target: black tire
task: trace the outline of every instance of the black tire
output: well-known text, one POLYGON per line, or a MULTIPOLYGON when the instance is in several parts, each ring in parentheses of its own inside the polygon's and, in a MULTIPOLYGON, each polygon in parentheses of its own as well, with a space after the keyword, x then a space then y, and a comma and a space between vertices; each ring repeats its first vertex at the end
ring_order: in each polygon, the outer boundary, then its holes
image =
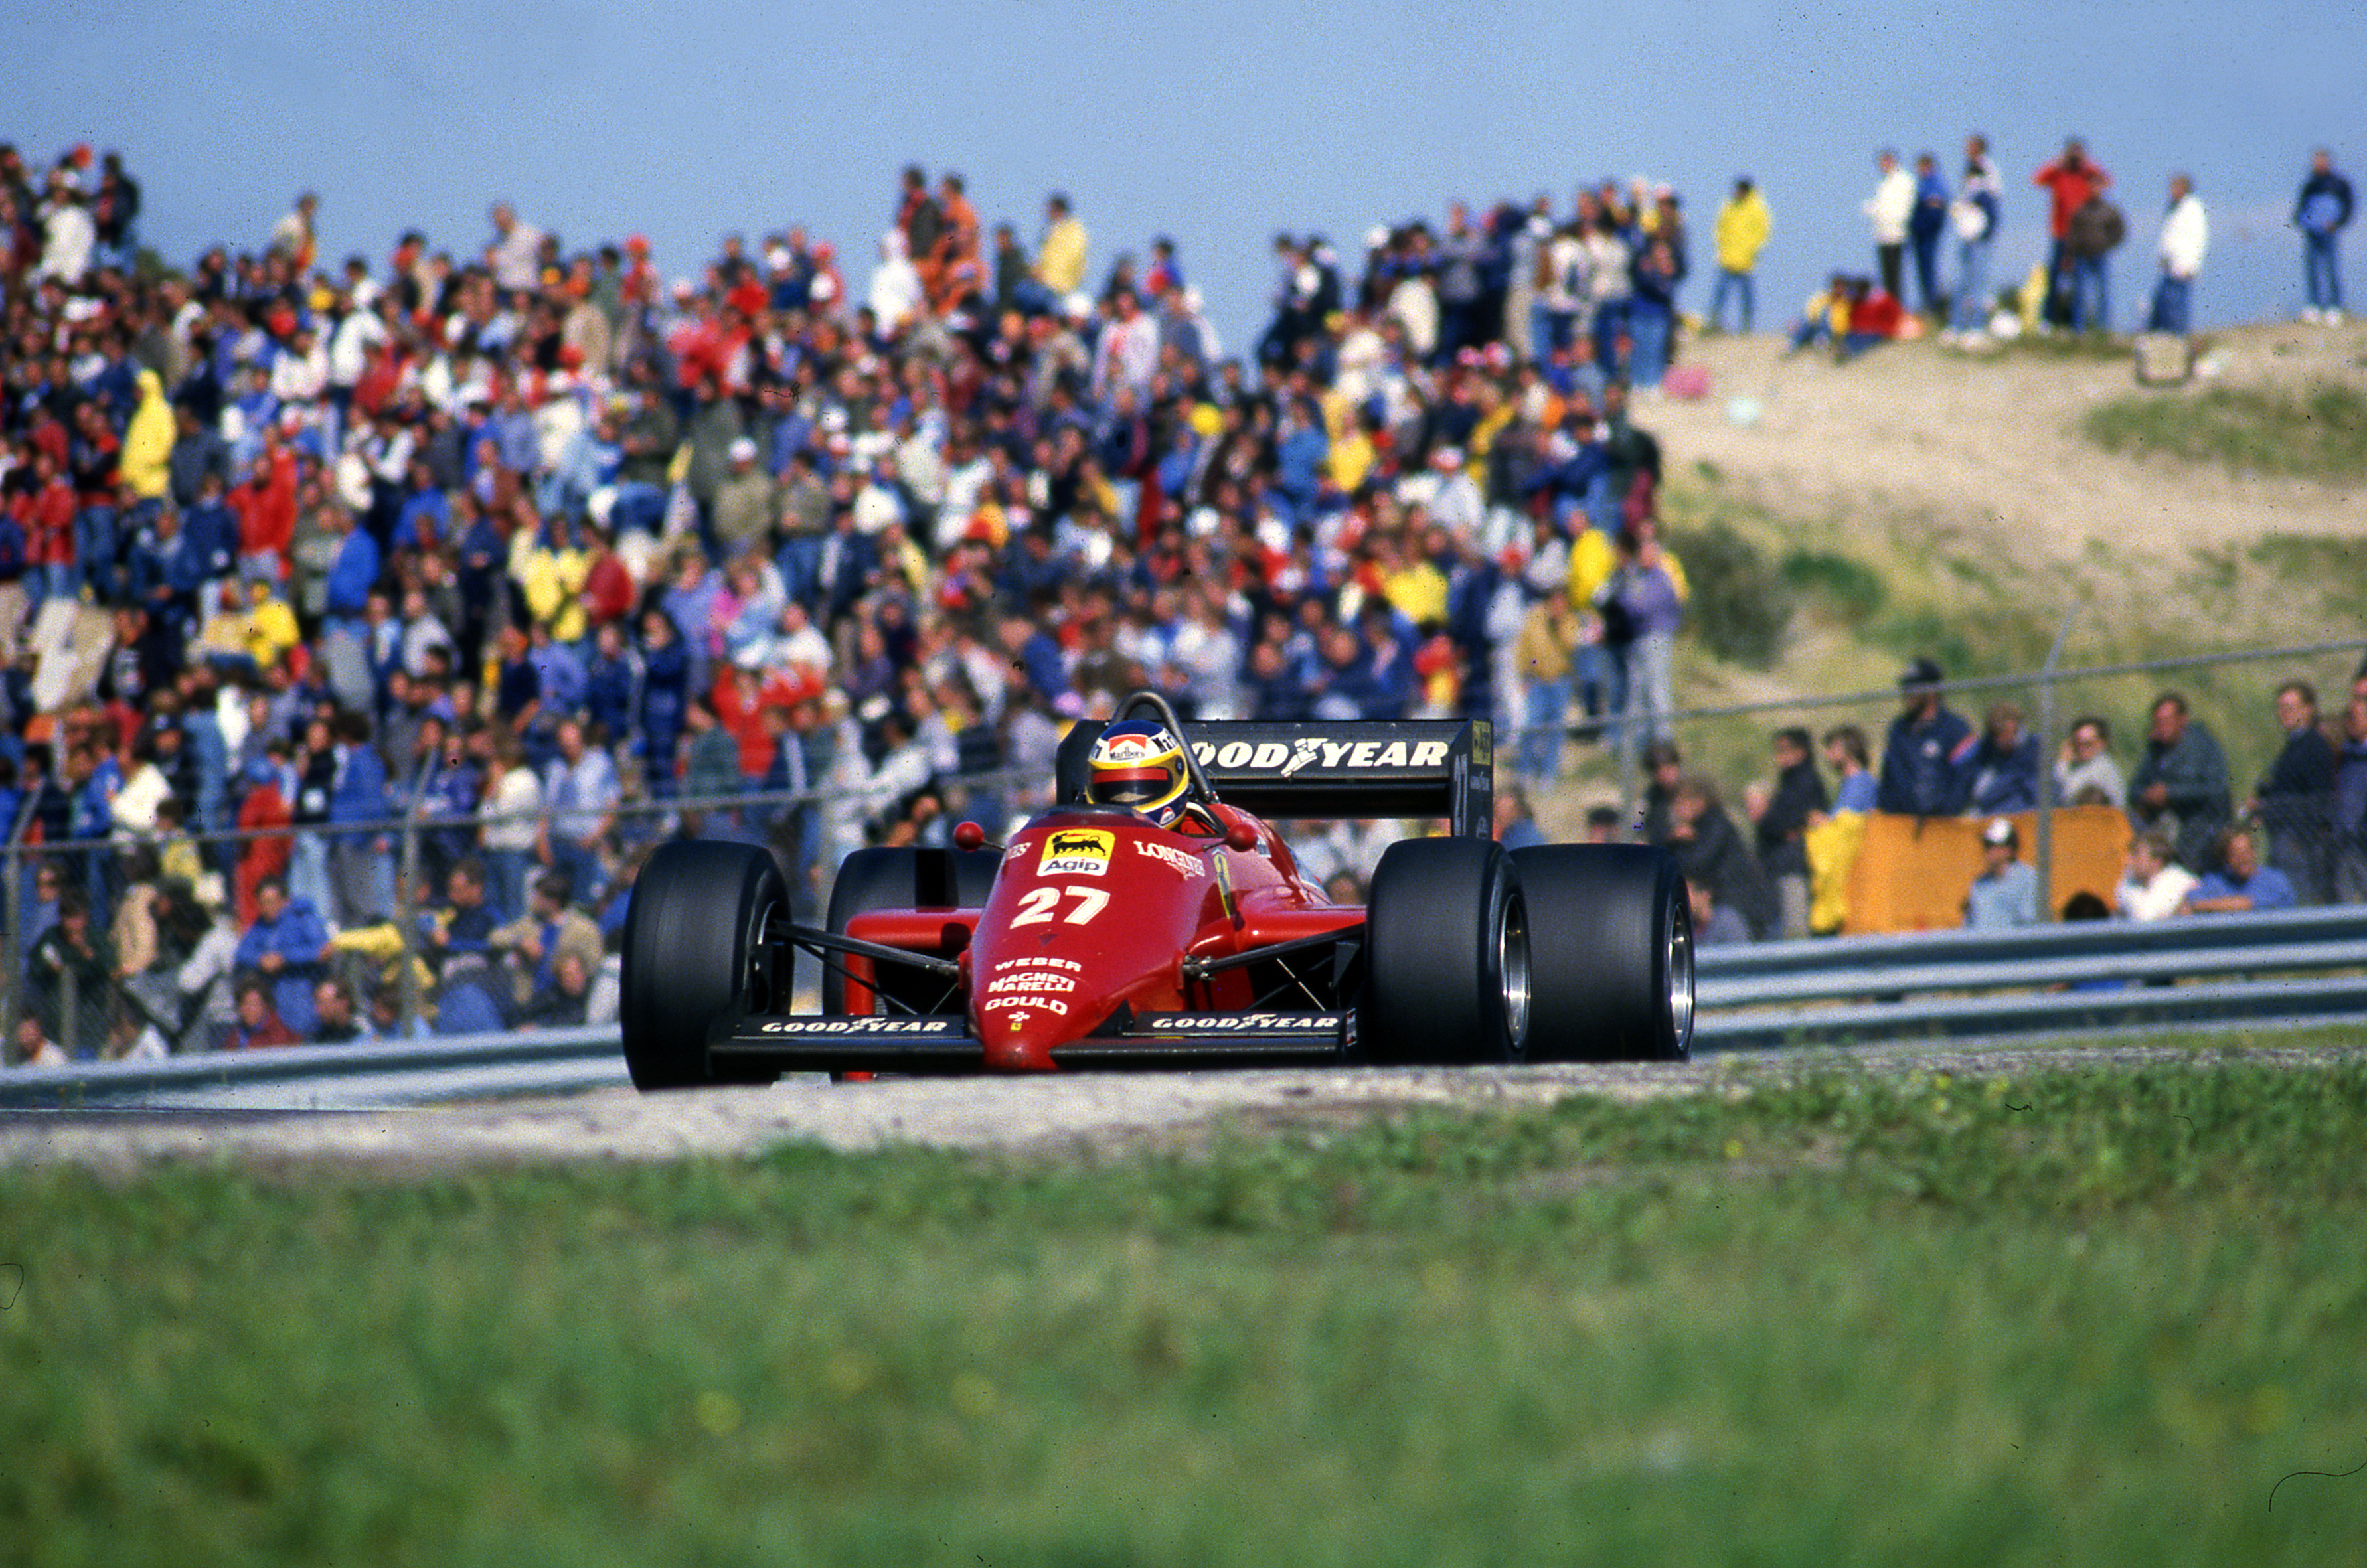
POLYGON ((1645 845, 1550 845, 1513 852, 1528 908, 1534 1013, 1528 1056, 1532 1062, 1593 1060, 1682 1061, 1689 1057, 1694 1018, 1694 980, 1690 905, 1675 858, 1665 850, 1645 845))
MULTIPOLYGON (((828 931, 843 936, 854 916, 883 909, 983 908, 1002 858, 994 850, 973 851, 905 848, 865 848, 845 859, 833 883, 825 921, 828 931)), ((882 988, 914 1009, 927 1011, 945 991, 946 982, 908 968, 891 975, 882 968, 882 988)), ((833 960, 822 966, 822 1008, 824 1014, 838 1015, 845 1011, 844 982, 833 960)))
POLYGON ((717 1020, 774 1010, 787 1002, 787 986, 776 982, 774 953, 762 942, 765 921, 788 915, 788 891, 771 855, 755 846, 717 841, 675 841, 660 846, 637 878, 624 933, 620 1005, 624 1051, 633 1083, 643 1091, 695 1087, 721 1081, 710 1068, 707 1046, 709 1025, 717 1020))
POLYGON ((1487 839, 1444 838, 1401 841, 1387 848, 1376 872, 1367 909, 1364 986, 1358 1017, 1360 1045, 1373 1061, 1392 1064, 1502 1064, 1523 1060, 1530 1014, 1529 943, 1519 874, 1500 846, 1487 839))

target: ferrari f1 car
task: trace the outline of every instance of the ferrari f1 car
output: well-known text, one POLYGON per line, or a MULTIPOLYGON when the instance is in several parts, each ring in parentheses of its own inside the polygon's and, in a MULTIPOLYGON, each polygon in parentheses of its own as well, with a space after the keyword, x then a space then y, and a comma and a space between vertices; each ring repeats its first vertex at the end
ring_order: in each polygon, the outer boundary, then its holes
POLYGON ((1152 814, 1093 799, 1095 727, 1077 725, 1059 752, 1054 802, 999 846, 965 822, 948 848, 871 848, 843 863, 821 930, 791 923, 787 888, 766 851, 712 840, 665 844, 639 876, 624 934, 621 1023, 629 1073, 642 1090, 771 1080, 787 1072, 951 1074, 1340 1064, 1503 1064, 1578 1059, 1683 1059, 1693 1030, 1693 967, 1689 904, 1672 857, 1648 846, 1556 845, 1506 852, 1490 838, 1492 736, 1485 721, 1179 725, 1163 699, 1146 692, 1124 705, 1185 738, 1168 810, 1152 814), (1393 843, 1380 859, 1364 908, 1333 903, 1305 875, 1267 818, 1444 817, 1449 834, 1393 843), (800 964, 820 964, 821 1014, 790 1011, 800 964))

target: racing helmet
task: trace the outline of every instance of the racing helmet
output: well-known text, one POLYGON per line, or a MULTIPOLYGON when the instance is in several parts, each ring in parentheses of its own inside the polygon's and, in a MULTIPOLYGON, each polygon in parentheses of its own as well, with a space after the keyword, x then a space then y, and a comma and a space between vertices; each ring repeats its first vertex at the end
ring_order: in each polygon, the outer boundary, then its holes
POLYGON ((1085 795, 1093 803, 1124 807, 1148 817, 1161 827, 1168 826, 1181 814, 1190 779, 1189 764, 1179 739, 1162 725, 1150 720, 1122 720, 1106 726, 1090 753, 1085 795))

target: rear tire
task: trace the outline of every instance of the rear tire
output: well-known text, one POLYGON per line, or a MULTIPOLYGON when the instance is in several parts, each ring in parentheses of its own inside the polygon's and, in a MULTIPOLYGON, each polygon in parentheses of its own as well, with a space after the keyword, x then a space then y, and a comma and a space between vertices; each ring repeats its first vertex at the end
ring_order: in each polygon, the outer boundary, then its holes
POLYGON ((1641 845, 1550 845, 1512 852, 1529 908, 1535 1012, 1528 1057, 1533 1062, 1604 1060, 1682 1061, 1689 1058, 1694 1018, 1694 976, 1690 906, 1676 859, 1663 849, 1641 845))
MULTIPOLYGON (((993 850, 970 851, 900 848, 868 848, 850 854, 841 866, 832 890, 825 924, 831 934, 844 935, 849 922, 857 915, 886 909, 927 908, 983 908, 1002 857, 993 850)), ((883 987, 914 1008, 924 1008, 945 990, 945 982, 906 968, 899 976, 884 964, 879 974, 883 987)), ((844 963, 844 954, 832 954, 822 969, 822 1011, 829 1016, 845 1012, 844 978, 833 965, 844 963)))
POLYGON ((643 1091, 696 1087, 719 1082, 710 1066, 707 1046, 709 1025, 718 1021, 773 1010, 787 998, 776 994, 774 952, 762 942, 767 921, 788 915, 788 891, 770 854, 753 846, 719 841, 677 841, 661 845, 637 877, 624 932, 620 1005, 624 1051, 633 1083, 643 1091))
POLYGON ((1530 1015, 1529 941, 1519 874, 1499 844, 1478 839, 1444 838, 1406 840, 1388 847, 1376 871, 1366 914, 1364 990, 1359 1009, 1359 1040, 1372 1061, 1391 1064, 1508 1064, 1523 1060, 1530 1015))

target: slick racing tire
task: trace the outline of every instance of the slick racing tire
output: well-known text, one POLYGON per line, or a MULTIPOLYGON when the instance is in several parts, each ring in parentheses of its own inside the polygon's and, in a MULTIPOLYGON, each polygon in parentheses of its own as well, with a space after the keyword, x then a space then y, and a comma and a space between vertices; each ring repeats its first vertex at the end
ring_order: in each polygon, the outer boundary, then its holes
POLYGON ((1530 942, 1519 874, 1499 844, 1479 839, 1443 838, 1402 841, 1387 848, 1376 872, 1367 909, 1364 986, 1359 1011, 1359 1038, 1372 1061, 1392 1064, 1499 1064, 1522 1062, 1531 1022, 1530 942))
POLYGON ((1663 849, 1641 845, 1549 845, 1512 852, 1528 908, 1534 1013, 1528 1055, 1531 1062, 1597 1060, 1680 1061, 1688 1059, 1694 1019, 1694 964, 1689 901, 1675 858, 1663 849))
MULTIPOLYGON (((832 888, 825 924, 831 933, 843 936, 854 916, 886 909, 925 908, 983 908, 1002 857, 996 851, 898 848, 866 848, 846 857, 832 888)), ((883 989, 916 1010, 934 1011, 946 982, 910 969, 882 964, 878 970, 883 989)), ((845 1012, 844 979, 838 967, 844 957, 833 953, 822 967, 822 1008, 824 1014, 842 1015, 845 1012)))
POLYGON ((764 942, 765 923, 788 913, 788 892, 771 854, 754 846, 718 841, 674 841, 659 847, 635 882, 623 940, 620 1016, 624 1052, 634 1086, 644 1091, 694 1087, 734 1079, 716 1077, 708 1061, 708 1033, 714 1021, 775 1010, 787 1005, 787 987, 776 985, 775 952, 764 942))

